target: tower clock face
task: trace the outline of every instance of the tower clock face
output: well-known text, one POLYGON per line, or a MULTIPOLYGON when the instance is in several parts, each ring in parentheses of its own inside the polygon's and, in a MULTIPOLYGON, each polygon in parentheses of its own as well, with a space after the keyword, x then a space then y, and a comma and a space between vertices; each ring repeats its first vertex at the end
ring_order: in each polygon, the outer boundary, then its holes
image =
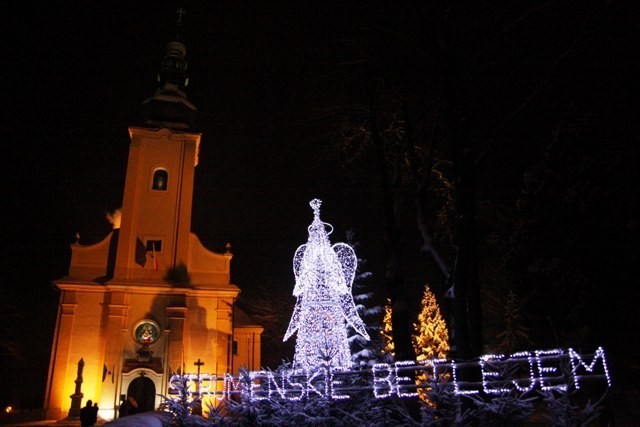
POLYGON ((134 329, 134 338, 137 343, 144 345, 149 345, 154 343, 158 340, 159 336, 159 327, 157 323, 151 320, 146 319, 137 323, 134 329))

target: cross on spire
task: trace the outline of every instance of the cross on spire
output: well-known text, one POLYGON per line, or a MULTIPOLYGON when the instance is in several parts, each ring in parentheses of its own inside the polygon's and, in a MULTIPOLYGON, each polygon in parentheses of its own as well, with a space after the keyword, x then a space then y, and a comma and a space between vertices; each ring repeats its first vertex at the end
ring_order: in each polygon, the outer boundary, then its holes
POLYGON ((181 24, 182 22, 182 18, 186 13, 186 12, 183 7, 179 7, 176 11, 176 12, 178 16, 178 21, 177 19, 178 24, 181 24))
POLYGON ((176 28, 176 40, 179 40, 180 38, 181 33, 183 25, 183 17, 186 13, 185 9, 181 6, 176 10, 177 17, 176 28))

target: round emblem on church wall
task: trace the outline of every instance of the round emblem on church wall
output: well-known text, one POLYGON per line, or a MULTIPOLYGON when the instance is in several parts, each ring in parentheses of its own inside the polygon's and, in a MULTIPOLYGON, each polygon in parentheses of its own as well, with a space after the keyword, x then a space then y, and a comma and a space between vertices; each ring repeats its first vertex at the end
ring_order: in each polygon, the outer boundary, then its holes
POLYGON ((144 319, 136 324, 134 328, 134 338, 137 343, 144 345, 150 345, 154 343, 158 340, 159 336, 159 327, 157 323, 153 321, 148 319, 144 319))

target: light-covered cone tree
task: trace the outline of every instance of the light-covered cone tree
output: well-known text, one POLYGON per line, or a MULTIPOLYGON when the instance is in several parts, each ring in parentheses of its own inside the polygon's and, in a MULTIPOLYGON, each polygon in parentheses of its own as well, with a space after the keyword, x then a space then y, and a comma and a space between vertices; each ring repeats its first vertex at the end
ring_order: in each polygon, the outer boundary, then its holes
POLYGON ((387 298, 387 302, 384 308, 384 314, 382 327, 380 332, 382 339, 382 349, 383 357, 389 361, 392 361, 395 356, 395 351, 393 338, 392 319, 392 313, 391 302, 389 298, 387 298))
MULTIPOLYGON (((448 328, 440 312, 440 309, 435 296, 426 283, 421 304, 421 310, 418 316, 418 322, 414 324, 414 334, 412 337, 417 361, 422 361, 430 359, 446 358, 450 349, 448 328)), ((427 396, 427 389, 417 389, 422 400, 429 403, 427 396)), ((424 383, 427 379, 424 372, 417 377, 417 383, 424 383)))

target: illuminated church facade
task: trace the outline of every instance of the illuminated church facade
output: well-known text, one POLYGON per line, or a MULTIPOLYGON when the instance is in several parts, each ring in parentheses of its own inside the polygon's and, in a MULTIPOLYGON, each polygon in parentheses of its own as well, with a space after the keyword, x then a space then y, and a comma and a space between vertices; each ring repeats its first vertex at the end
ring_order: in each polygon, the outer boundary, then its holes
POLYGON ((237 308, 235 303, 241 289, 231 283, 231 252, 215 253, 205 248, 191 229, 194 172, 197 165, 201 135, 190 131, 197 111, 185 96, 186 76, 185 46, 180 41, 169 42, 159 75, 159 86, 154 96, 143 103, 143 125, 129 128, 130 145, 120 225, 96 245, 72 244, 68 275, 54 282, 60 296, 45 397, 45 414, 47 419, 62 419, 79 409, 78 387, 82 396, 82 406, 89 398, 99 404, 101 417, 108 420, 116 418, 122 399, 131 396, 142 411, 157 408, 160 402, 158 395, 168 395, 169 379, 173 373, 237 373, 239 368, 260 369, 261 329, 237 308))

